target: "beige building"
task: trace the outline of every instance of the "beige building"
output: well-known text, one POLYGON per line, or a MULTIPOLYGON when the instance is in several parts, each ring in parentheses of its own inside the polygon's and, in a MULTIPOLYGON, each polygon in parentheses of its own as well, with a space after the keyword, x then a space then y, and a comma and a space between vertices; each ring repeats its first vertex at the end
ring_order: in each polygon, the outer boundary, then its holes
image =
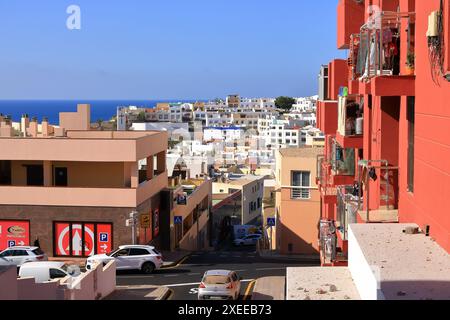
POLYGON ((298 148, 280 149, 276 155, 276 199, 275 204, 277 219, 276 234, 273 239, 273 247, 276 242, 276 250, 283 254, 318 254, 318 225, 320 218, 320 195, 316 183, 316 170, 317 156, 323 154, 323 148, 302 147, 298 148))
MULTIPOLYGON (((172 232, 174 223, 171 202, 166 165, 166 154, 168 142, 167 132, 145 131, 140 132, 120 131, 90 131, 90 105, 79 105, 77 112, 60 114, 60 125, 56 127, 44 122, 39 126, 36 120, 22 119, 20 132, 13 130, 10 119, 0 119, 0 227, 4 230, 15 230, 10 234, 0 236, 0 250, 13 245, 30 245, 38 238, 43 250, 50 256, 73 257, 84 257, 99 253, 106 253, 120 245, 133 243, 131 212, 135 217, 135 241, 141 244, 152 244, 163 250, 168 250, 176 246, 172 232)), ((188 206, 174 209, 188 221, 182 234, 197 234, 197 221, 203 226, 208 215, 192 218, 191 207, 204 202, 200 209, 208 208, 208 192, 202 189, 212 189, 209 183, 188 199, 188 206)), ((191 247, 186 239, 181 246, 191 247)))
POLYGON ((213 183, 213 195, 228 194, 230 195, 238 191, 242 192, 241 208, 239 220, 241 225, 260 223, 262 218, 262 202, 264 194, 264 177, 247 175, 239 179, 213 183))

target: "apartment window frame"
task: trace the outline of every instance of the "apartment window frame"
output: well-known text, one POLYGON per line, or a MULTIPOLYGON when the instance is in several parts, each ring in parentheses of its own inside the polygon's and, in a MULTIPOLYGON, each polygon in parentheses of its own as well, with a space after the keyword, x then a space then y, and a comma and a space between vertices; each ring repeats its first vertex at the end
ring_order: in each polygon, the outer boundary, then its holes
POLYGON ((294 200, 307 200, 311 199, 311 173, 310 171, 298 170, 294 170, 292 171, 291 172, 291 199, 294 200), (300 175, 300 178, 298 179, 299 183, 296 183, 295 178, 296 173, 300 175), (307 178, 303 176, 306 174, 307 178), (307 185, 305 185, 306 180, 307 181, 307 185))

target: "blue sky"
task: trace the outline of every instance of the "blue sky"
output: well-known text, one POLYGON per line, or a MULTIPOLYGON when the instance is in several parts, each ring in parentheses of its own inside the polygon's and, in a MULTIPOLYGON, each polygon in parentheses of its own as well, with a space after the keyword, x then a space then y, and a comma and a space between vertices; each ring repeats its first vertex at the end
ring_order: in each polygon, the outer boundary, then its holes
POLYGON ((13 0, 0 0, 0 99, 203 99, 221 97, 233 93, 239 93, 243 96, 276 96, 283 95, 298 96, 317 94, 317 75, 320 65, 336 57, 345 58, 345 52, 336 50, 336 0, 121 0, 13 0), (81 30, 66 29, 67 6, 75 4, 81 7, 81 30))

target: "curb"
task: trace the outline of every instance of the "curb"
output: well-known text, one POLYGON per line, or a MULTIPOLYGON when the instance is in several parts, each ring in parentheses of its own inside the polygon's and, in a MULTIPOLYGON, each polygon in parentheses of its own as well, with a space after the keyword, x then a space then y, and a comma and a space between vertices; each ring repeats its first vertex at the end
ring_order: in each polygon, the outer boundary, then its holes
POLYGON ((160 269, 168 269, 178 267, 180 265, 191 256, 191 253, 188 253, 177 261, 167 265, 163 265, 160 269))
POLYGON ((167 288, 167 290, 159 297, 154 300, 170 300, 173 295, 173 290, 167 288))

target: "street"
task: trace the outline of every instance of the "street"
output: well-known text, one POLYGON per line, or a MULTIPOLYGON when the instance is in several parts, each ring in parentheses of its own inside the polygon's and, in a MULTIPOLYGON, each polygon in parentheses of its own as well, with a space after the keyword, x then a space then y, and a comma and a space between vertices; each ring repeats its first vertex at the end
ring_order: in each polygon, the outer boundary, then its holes
POLYGON ((315 266, 314 262, 301 262, 289 260, 272 260, 265 258, 261 258, 256 252, 254 247, 249 247, 245 248, 235 248, 225 251, 203 252, 195 252, 191 255, 180 265, 172 268, 157 270, 154 274, 148 275, 144 275, 137 272, 118 272, 117 277, 117 285, 121 286, 134 285, 155 285, 168 287, 173 291, 172 300, 197 300, 197 289, 204 273, 209 270, 222 269, 235 271, 242 277, 241 294, 241 299, 250 299, 252 286, 249 286, 253 280, 261 277, 274 276, 285 276, 286 272, 286 267, 315 266))

